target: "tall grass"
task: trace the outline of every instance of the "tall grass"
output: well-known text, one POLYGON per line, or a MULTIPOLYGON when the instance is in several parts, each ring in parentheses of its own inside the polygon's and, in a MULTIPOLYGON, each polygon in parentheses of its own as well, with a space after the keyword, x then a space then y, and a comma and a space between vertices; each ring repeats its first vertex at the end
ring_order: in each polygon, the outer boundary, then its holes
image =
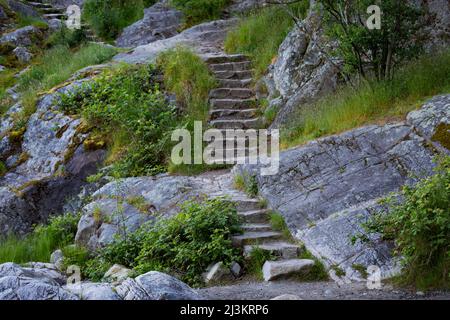
POLYGON ((190 119, 198 121, 206 121, 208 117, 209 106, 208 103, 209 91, 216 87, 216 80, 211 74, 206 64, 194 53, 190 49, 183 47, 180 47, 167 51, 161 54, 158 59, 157 63, 163 71, 165 84, 167 90, 176 94, 178 101, 183 108, 190 119))
POLYGON ((313 104, 301 108, 286 127, 282 129, 281 141, 284 148, 301 144, 316 138, 337 133, 370 123, 375 123, 401 119, 409 112, 417 108, 426 98, 438 94, 450 92, 450 49, 439 53, 432 55, 424 56, 406 66, 397 73, 393 80, 365 83, 356 88, 349 87, 343 87, 336 93, 328 96, 313 104))
POLYGON ((215 20, 220 18, 225 7, 231 3, 231 0, 170 0, 170 3, 185 14, 185 18, 186 26, 191 26, 200 23, 204 21, 215 20))
POLYGON ((79 215, 66 215, 51 219, 47 226, 39 226, 30 234, 24 238, 22 238, 12 235, 0 240, 0 263, 11 262, 17 263, 36 262, 49 262, 51 253, 55 250, 63 247, 73 242, 77 228, 78 221, 80 217, 79 215))
MULTIPOLYGON (((280 45, 294 25, 293 20, 283 7, 277 6, 271 6, 271 7, 256 11, 248 16, 242 17, 240 22, 237 27, 229 32, 225 41, 225 50, 229 53, 241 53, 249 55, 252 59, 255 70, 255 75, 257 78, 264 74, 267 68, 276 56, 280 45)), ((309 1, 303 1, 290 7, 297 17, 304 17, 308 9, 309 5, 309 1)))

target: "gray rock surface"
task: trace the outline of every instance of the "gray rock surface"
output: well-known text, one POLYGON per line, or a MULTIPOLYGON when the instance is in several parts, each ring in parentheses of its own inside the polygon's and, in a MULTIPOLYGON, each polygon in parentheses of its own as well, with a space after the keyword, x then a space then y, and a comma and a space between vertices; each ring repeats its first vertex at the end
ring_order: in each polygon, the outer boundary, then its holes
POLYGON ((290 259, 292 260, 270 261, 266 261, 262 268, 263 276, 265 281, 270 281, 285 277, 287 277, 298 274, 305 274, 313 267, 315 263, 313 260, 305 259, 290 259))
POLYGON ((233 0, 232 3, 229 8, 226 9, 231 13, 234 14, 244 13, 255 9, 260 8, 268 4, 271 1, 263 0, 233 0))
POLYGON ((272 125, 272 128, 279 127, 287 123, 292 116, 301 106, 314 101, 320 97, 330 92, 334 91, 337 85, 341 62, 335 59, 331 59, 327 53, 335 44, 328 43, 324 38, 321 23, 321 16, 314 11, 311 11, 308 17, 292 30, 280 46, 276 62, 270 67, 269 72, 265 80, 270 93, 270 100, 276 99, 271 105, 275 106, 280 109, 272 125))
POLYGON ((42 265, 36 265, 30 268, 24 268, 11 263, 0 265, 0 300, 77 300, 76 296, 65 290, 61 286, 54 278, 57 272, 42 265))
POLYGON ((9 43, 16 46, 31 46, 33 43, 33 37, 36 36, 40 35, 40 33, 39 29, 33 26, 26 26, 5 34, 0 37, 0 44, 9 43))
POLYGON ((116 287, 117 294, 124 300, 199 300, 202 298, 199 294, 184 283, 177 279, 166 274, 154 271, 140 276, 135 279, 128 279, 120 285, 116 287))
POLYGON ((169 6, 166 1, 162 1, 144 10, 144 18, 138 21, 124 29, 122 33, 116 41, 117 47, 135 47, 148 44, 158 40, 169 38, 178 34, 178 30, 181 26, 182 22, 183 14, 179 11, 169 6))
POLYGON ((16 47, 13 51, 13 53, 16 57, 20 63, 25 64, 29 63, 31 60, 33 56, 33 54, 29 52, 27 48, 19 46, 20 47, 16 47))
POLYGON ((81 300, 106 300, 110 301, 111 300, 121 300, 120 296, 116 293, 114 288, 110 284, 104 283, 98 283, 82 282, 84 283, 73 284, 63 287, 68 291, 75 295, 81 300))
POLYGON ((24 16, 29 16, 37 18, 40 16, 39 14, 32 6, 25 3, 21 1, 13 0, 8 0, 6 1, 11 10, 24 16))
POLYGON ((105 273, 104 278, 106 280, 110 282, 115 282, 119 283, 125 280, 131 276, 132 270, 129 269, 121 265, 115 264, 105 273))
POLYGON ((215 264, 210 266, 207 271, 204 275, 204 279, 205 283, 216 282, 229 278, 230 278, 231 273, 229 268, 225 267, 225 265, 221 262, 219 262, 215 264))
POLYGON ((383 277, 387 277, 399 270, 391 255, 390 244, 382 241, 378 236, 373 235, 368 243, 352 242, 352 237, 364 233, 360 223, 366 221, 374 212, 379 210, 378 200, 393 192, 397 192, 404 184, 413 184, 418 178, 430 175, 434 167, 433 159, 437 151, 426 141, 440 123, 448 121, 450 94, 430 99, 421 110, 410 113, 407 123, 388 124, 383 126, 367 126, 337 135, 313 141, 306 145, 281 152, 279 174, 272 176, 260 176, 256 166, 246 165, 234 168, 236 172, 243 172, 256 175, 261 195, 267 199, 271 208, 279 212, 284 216, 289 228, 296 238, 304 243, 307 249, 329 266, 338 266, 347 273, 348 279, 358 279, 362 278, 352 269, 355 264, 366 266, 375 265, 381 268, 383 277))
POLYGON ((17 104, 6 113, 1 122, 0 128, 3 138, 0 142, 0 160, 4 161, 14 155, 18 155, 21 160, 0 179, 0 232, 4 234, 10 232, 15 232, 21 234, 28 232, 32 225, 46 221, 49 216, 62 213, 63 204, 66 198, 73 194, 77 194, 80 188, 85 182, 85 178, 97 170, 97 164, 103 159, 105 152, 101 150, 86 153, 82 144, 88 134, 81 132, 81 120, 65 115, 59 111, 59 98, 57 94, 78 88, 83 81, 77 81, 50 93, 45 95, 38 101, 36 112, 29 117, 22 140, 10 142, 8 136, 13 124, 14 115, 22 109, 21 105, 17 104))
POLYGON ((160 53, 169 49, 172 49, 180 45, 186 46, 191 48, 196 52, 200 54, 221 54, 223 42, 227 31, 238 21, 234 19, 227 20, 221 20, 203 23, 195 26, 184 31, 173 37, 156 41, 146 45, 139 46, 130 52, 128 53, 121 53, 115 56, 113 60, 131 63, 144 63, 154 61, 160 53))

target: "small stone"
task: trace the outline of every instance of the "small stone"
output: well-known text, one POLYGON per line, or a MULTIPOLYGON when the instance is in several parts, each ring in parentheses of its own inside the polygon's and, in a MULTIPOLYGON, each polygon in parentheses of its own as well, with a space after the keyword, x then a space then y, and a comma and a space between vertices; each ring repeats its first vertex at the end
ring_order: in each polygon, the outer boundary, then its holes
POLYGON ((5 71, 3 70, 7 70, 5 69, 7 68, 2 65, 0 65, 0 72, 5 71))
POLYGON ((13 52, 20 63, 29 63, 31 60, 33 56, 25 47, 19 47, 21 46, 14 48, 13 52))
POLYGON ((218 262, 210 267, 204 275, 204 279, 205 283, 214 282, 222 280, 230 275, 230 270, 224 266, 223 262, 218 262))
POLYGON ((109 281, 118 283, 122 282, 128 278, 129 278, 132 271, 129 269, 121 265, 117 264, 115 264, 105 273, 104 278, 109 281))
POLYGON ((270 300, 302 300, 299 296, 291 294, 283 294, 285 295, 281 295, 276 297, 270 300))
POLYGON ((230 270, 232 274, 236 277, 239 277, 242 273, 242 269, 240 265, 238 263, 234 262, 231 265, 230 270))
POLYGON ((425 293, 421 291, 417 291, 416 294, 418 296, 425 296, 425 293))
POLYGON ((50 262, 56 266, 58 270, 61 270, 63 266, 63 262, 64 258, 63 252, 61 250, 57 250, 52 253, 50 258, 50 262))
POLYGON ((273 261, 266 261, 263 267, 263 275, 265 281, 271 281, 283 277, 298 273, 303 273, 308 271, 316 263, 312 260, 306 259, 291 259, 293 260, 273 261))

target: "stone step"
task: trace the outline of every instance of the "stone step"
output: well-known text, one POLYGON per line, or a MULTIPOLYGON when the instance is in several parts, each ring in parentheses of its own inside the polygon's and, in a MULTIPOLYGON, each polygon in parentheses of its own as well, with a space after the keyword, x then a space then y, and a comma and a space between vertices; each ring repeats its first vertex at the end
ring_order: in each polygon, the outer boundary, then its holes
POLYGON ((247 223, 264 223, 268 221, 269 220, 268 211, 264 209, 259 209, 261 210, 254 210, 250 211, 238 212, 238 215, 247 223))
POLYGON ((267 232, 272 231, 272 227, 270 224, 252 223, 254 224, 248 223, 246 223, 241 226, 244 231, 247 232, 267 232))
POLYGON ((43 18, 48 20, 55 19, 61 19, 65 20, 66 18, 66 14, 60 13, 54 13, 52 14, 45 14, 44 13, 43 18))
POLYGON ((244 257, 250 257, 251 253, 254 249, 258 248, 264 251, 267 251, 276 256, 285 259, 296 259, 301 251, 300 247, 294 244, 289 243, 280 241, 281 242, 270 242, 258 245, 248 245, 244 246, 244 257))
POLYGON ((259 200, 257 199, 245 198, 247 199, 232 199, 232 201, 234 201, 236 205, 236 209, 240 212, 246 213, 251 212, 261 211, 260 208, 261 204, 259 200))
POLYGON ((213 73, 215 74, 216 78, 220 80, 225 79, 234 79, 241 80, 251 78, 253 75, 253 70, 248 70, 244 71, 214 71, 213 73))
POLYGON ((248 109, 255 108, 256 104, 256 100, 254 99, 210 99, 210 104, 213 109, 248 109))
POLYGON ((27 1, 27 5, 28 4, 36 8, 53 8, 53 6, 51 4, 45 3, 40 2, 36 1, 33 2, 27 1))
POLYGON ((273 231, 269 231, 267 232, 247 232, 241 235, 235 236, 232 237, 233 246, 238 247, 240 247, 251 244, 257 244, 266 242, 270 240, 276 240, 281 238, 282 237, 282 233, 273 231))
POLYGON ((249 60, 247 56, 246 55, 238 54, 234 54, 230 55, 218 55, 220 56, 214 55, 205 57, 205 62, 208 64, 218 64, 230 62, 240 62, 249 60))
POLYGON ((290 259, 292 260, 270 261, 266 261, 263 267, 263 276, 265 281, 270 281, 283 278, 289 277, 295 275, 300 275, 307 274, 315 264, 314 260, 304 259, 290 259))
POLYGON ((251 62, 249 61, 243 61, 241 62, 232 62, 216 64, 210 64, 210 69, 213 71, 244 71, 251 70, 252 66, 251 62))
POLYGON ((235 79, 224 79, 218 80, 220 86, 226 88, 247 88, 251 86, 253 82, 253 79, 251 78, 247 78, 249 79, 241 79, 243 80, 235 79))
POLYGON ((218 109, 212 110, 209 112, 210 116, 210 119, 213 120, 219 119, 226 120, 239 118, 240 119, 247 119, 256 117, 259 109, 253 108, 249 109, 218 109))
POLYGON ((65 10, 63 9, 52 7, 42 7, 38 9, 45 14, 61 14, 65 13, 65 10))
POLYGON ((255 94, 252 89, 242 88, 218 88, 210 91, 209 97, 212 99, 249 99, 255 96, 255 94))
POLYGON ((242 119, 220 120, 216 120, 210 121, 210 125, 217 129, 257 129, 260 127, 261 123, 261 119, 259 118, 255 118, 251 119, 242 119))

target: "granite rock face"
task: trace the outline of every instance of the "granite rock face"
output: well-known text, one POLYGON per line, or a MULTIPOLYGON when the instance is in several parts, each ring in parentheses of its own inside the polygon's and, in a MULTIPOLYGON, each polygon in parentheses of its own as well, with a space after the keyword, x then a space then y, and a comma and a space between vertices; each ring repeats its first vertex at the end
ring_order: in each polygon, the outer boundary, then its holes
POLYGON ((335 90, 338 82, 338 76, 341 66, 341 62, 334 58, 330 58, 327 52, 337 44, 329 43, 324 39, 320 14, 312 10, 307 18, 296 26, 288 35, 280 46, 276 62, 269 68, 269 72, 265 79, 266 85, 270 93, 269 99, 275 101, 271 104, 276 104, 279 109, 277 116, 272 125, 272 128, 279 127, 287 123, 289 119, 295 111, 303 105, 314 101, 320 97, 335 90))
POLYGON ((167 3, 167 1, 161 1, 151 7, 144 10, 144 18, 131 25, 124 29, 122 33, 116 41, 117 47, 135 47, 148 44, 159 40, 169 38, 176 35, 182 23, 183 14, 179 11, 170 7, 167 3))
POLYGON ((353 236, 363 233, 361 223, 366 221, 373 213, 381 209, 378 200, 393 192, 398 192, 402 185, 415 183, 418 178, 432 175, 434 166, 433 158, 440 150, 428 142, 441 123, 448 123, 450 108, 450 94, 433 98, 420 109, 409 114, 407 123, 388 124, 383 126, 369 126, 360 128, 338 135, 316 140, 304 146, 282 152, 280 156, 280 172, 273 176, 260 176, 257 166, 247 165, 236 167, 234 171, 256 175, 261 195, 268 200, 270 207, 283 215, 293 235, 305 244, 306 248, 319 258, 328 266, 338 266, 346 272, 348 279, 358 279, 362 277, 354 270, 353 265, 375 265, 381 268, 384 278, 397 271, 396 264, 391 255, 391 244, 384 242, 376 235, 372 235, 369 243, 352 243, 353 236))
POLYGON ((80 80, 58 89, 54 92, 45 95, 37 102, 37 110, 19 132, 14 127, 14 117, 21 112, 22 107, 19 103, 12 107, 2 119, 0 126, 0 132, 3 138, 0 142, 0 159, 9 165, 7 173, 0 178, 0 232, 4 234, 10 232, 21 234, 28 232, 33 225, 46 221, 49 216, 62 213, 63 204, 67 197, 78 193, 87 176, 95 172, 98 164, 104 157, 106 151, 84 151, 83 141, 89 134, 83 131, 81 120, 66 115, 59 110, 59 93, 68 92, 76 89, 84 82, 80 80))
POLYGON ((227 20, 219 20, 200 24, 186 30, 170 38, 159 40, 146 45, 139 46, 129 53, 122 53, 115 56, 114 60, 133 64, 153 62, 160 53, 167 50, 172 49, 180 45, 190 47, 197 53, 201 55, 208 54, 222 54, 222 45, 227 32, 230 28, 236 24, 237 20, 235 19, 229 19, 227 20))
POLYGON ((25 47, 33 45, 33 37, 41 35, 39 29, 33 26, 26 26, 5 34, 0 37, 0 44, 10 43, 15 46, 23 46, 25 47))

